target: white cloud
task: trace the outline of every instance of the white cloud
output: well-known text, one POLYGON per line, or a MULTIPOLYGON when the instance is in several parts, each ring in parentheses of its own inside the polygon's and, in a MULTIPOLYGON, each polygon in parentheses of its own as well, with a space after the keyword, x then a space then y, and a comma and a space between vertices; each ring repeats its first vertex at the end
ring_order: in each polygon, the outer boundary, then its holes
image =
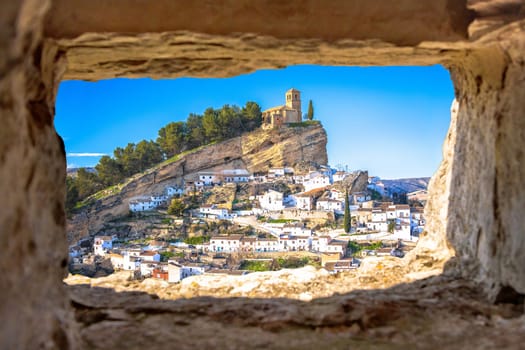
POLYGON ((91 153, 85 152, 83 153, 69 153, 68 152, 67 157, 101 157, 106 155, 108 154, 102 153, 91 153))

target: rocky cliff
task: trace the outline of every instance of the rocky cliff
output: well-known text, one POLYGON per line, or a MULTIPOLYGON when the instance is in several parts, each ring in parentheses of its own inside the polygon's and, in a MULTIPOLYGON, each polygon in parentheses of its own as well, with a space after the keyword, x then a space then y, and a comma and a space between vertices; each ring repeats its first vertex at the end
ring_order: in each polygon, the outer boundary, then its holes
POLYGON ((183 154, 143 173, 136 175, 123 183, 96 194, 92 203, 86 206, 68 220, 67 230, 69 243, 73 243, 81 237, 96 233, 102 229, 104 223, 127 213, 129 209, 128 204, 130 198, 141 195, 146 195, 163 192, 166 186, 179 186, 185 181, 194 180, 200 171, 205 171, 238 168, 246 168, 250 173, 265 172, 271 167, 290 166, 300 163, 308 163, 327 164, 327 156, 326 149, 327 137, 324 129, 321 124, 314 124, 270 130, 257 130, 223 142, 206 146, 183 154))

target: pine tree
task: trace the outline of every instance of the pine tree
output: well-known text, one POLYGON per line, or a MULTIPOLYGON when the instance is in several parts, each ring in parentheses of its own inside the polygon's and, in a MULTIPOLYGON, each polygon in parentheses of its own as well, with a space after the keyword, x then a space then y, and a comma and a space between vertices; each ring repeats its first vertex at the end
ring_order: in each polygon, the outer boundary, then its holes
POLYGON ((167 211, 168 214, 171 215, 182 216, 184 211, 186 210, 186 206, 182 200, 175 198, 173 199, 172 199, 167 211))
POLYGON ((345 195, 345 201, 344 220, 344 231, 347 233, 349 233, 351 228, 351 219, 350 214, 349 201, 348 190, 346 190, 345 195))
POLYGON ((311 121, 314 117, 314 110, 312 100, 309 100, 307 116, 307 119, 311 121))

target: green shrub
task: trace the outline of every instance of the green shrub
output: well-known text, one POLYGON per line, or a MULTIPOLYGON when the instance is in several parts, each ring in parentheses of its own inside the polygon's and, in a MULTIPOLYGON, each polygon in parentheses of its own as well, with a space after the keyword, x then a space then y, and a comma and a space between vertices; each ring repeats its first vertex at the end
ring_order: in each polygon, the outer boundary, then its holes
POLYGON ((269 271, 271 267, 271 262, 269 261, 262 261, 244 260, 240 265, 239 269, 242 270, 246 270, 258 272, 267 271, 269 271))

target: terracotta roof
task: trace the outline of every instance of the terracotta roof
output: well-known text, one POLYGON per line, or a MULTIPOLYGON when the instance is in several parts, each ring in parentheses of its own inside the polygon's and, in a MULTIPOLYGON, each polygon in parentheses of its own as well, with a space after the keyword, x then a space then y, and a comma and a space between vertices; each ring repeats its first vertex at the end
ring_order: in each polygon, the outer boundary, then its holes
POLYGON ((146 251, 142 253, 139 255, 146 256, 153 256, 157 254, 157 252, 155 251, 146 251))

